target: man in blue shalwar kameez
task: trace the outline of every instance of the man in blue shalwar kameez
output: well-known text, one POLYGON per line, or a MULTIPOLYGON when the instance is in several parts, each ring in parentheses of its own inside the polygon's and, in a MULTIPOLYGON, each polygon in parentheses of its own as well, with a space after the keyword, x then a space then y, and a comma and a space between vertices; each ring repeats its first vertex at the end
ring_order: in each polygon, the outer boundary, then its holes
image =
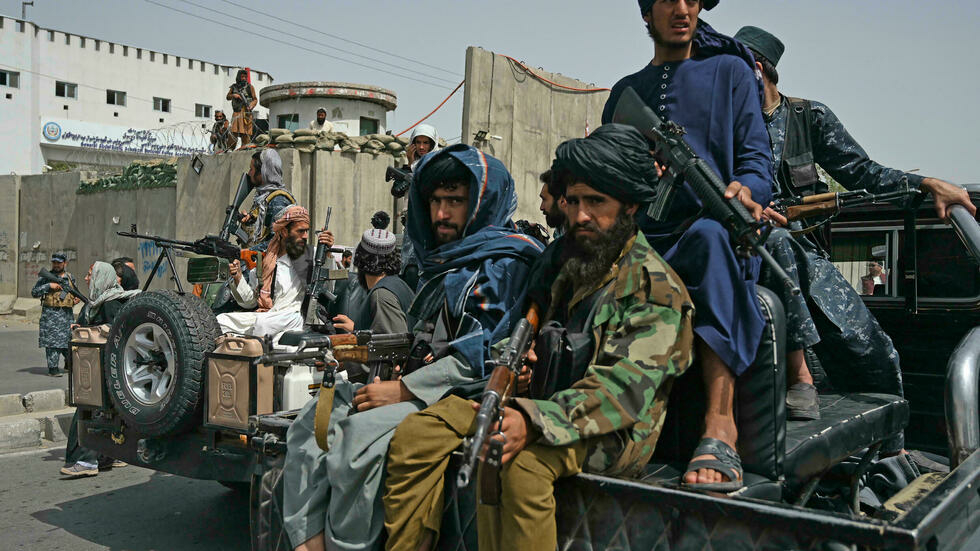
MULTIPOLYGON (((622 91, 631 86, 662 119, 674 121, 686 129, 685 141, 729 184, 728 197, 736 197, 758 218, 771 197, 771 155, 768 136, 761 112, 761 85, 754 73, 750 53, 737 42, 698 20, 699 13, 718 4, 717 0, 639 0, 641 12, 655 45, 653 61, 641 70, 620 80, 613 88, 603 114, 603 123, 609 122, 622 91)), ((683 479, 689 487, 723 491, 741 488, 742 469, 735 449, 737 434, 732 411, 735 378, 753 362, 765 323, 754 291, 760 264, 758 257, 748 260, 736 257, 728 232, 716 220, 700 217, 700 202, 686 183, 664 220, 638 219, 648 240, 684 281, 695 304, 696 353, 702 368, 708 400, 704 432, 683 479)))
POLYGON ((314 438, 315 399, 302 409, 287 435, 288 450, 284 467, 284 524, 291 543, 299 549, 364 550, 377 548, 384 521, 381 495, 388 445, 395 428, 409 414, 433 405, 451 391, 464 392, 481 386, 491 345, 509 336, 512 323, 520 318, 529 266, 544 248, 537 241, 516 232, 511 217, 518 206, 514 182, 501 162, 468 145, 458 145, 427 154, 415 168, 416 178, 410 192, 406 234, 416 252, 421 270, 418 292, 408 315, 417 320, 415 342, 426 341, 435 360, 398 380, 362 385, 341 381, 337 384, 327 437, 328 451, 320 450, 314 438))

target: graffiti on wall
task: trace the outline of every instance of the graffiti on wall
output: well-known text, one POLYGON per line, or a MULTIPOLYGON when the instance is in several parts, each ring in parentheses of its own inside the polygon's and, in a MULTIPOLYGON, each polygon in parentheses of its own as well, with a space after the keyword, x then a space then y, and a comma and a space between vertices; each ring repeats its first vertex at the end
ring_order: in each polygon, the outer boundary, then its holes
MULTIPOLYGON (((145 279, 152 271, 158 257, 162 250, 162 248, 152 241, 140 240, 138 250, 139 257, 136 264, 141 271, 141 280, 145 279)), ((160 278, 164 275, 166 268, 166 264, 163 263, 157 268, 155 276, 160 278)))

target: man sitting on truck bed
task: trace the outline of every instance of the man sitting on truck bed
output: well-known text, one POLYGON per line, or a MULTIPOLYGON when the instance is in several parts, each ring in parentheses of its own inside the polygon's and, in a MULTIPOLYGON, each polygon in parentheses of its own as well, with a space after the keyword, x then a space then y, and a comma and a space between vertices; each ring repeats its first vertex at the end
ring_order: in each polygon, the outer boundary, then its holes
MULTIPOLYGON (((785 287, 773 281, 768 286, 777 292, 786 308, 787 330, 787 378, 790 388, 787 397, 787 412, 790 419, 817 419, 819 415, 816 387, 804 357, 804 348, 813 347, 834 387, 840 391, 876 392, 902 396, 903 390, 898 354, 890 338, 882 329, 855 290, 825 256, 827 244, 816 233, 793 237, 785 230, 775 230, 766 245, 790 275, 796 277, 802 293, 795 297, 785 292, 785 287)), ((746 26, 734 35, 752 51, 758 71, 762 74, 765 91, 763 109, 771 141, 775 167, 774 198, 812 195, 827 192, 828 186, 818 178, 817 163, 847 189, 866 189, 873 193, 896 191, 906 185, 933 193, 938 217, 945 219, 948 205, 959 203, 975 213, 975 209, 965 190, 946 182, 885 167, 873 161, 847 131, 831 110, 820 102, 786 97, 779 92, 776 66, 784 50, 782 42, 761 28, 746 26)), ((903 449, 903 439, 900 435, 885 442, 880 453, 892 456, 903 449)), ((771 209, 766 209, 766 216, 779 226, 787 226, 787 219, 771 209)), ((764 269, 761 281, 767 282, 768 274, 764 269)))
MULTIPOLYGON (((558 147, 551 175, 564 191, 569 232, 549 246, 532 269, 529 297, 544 313, 545 330, 538 337, 532 386, 532 399, 518 398, 502 412, 503 447, 500 506, 478 506, 480 549, 555 549, 556 543, 554 481, 584 471, 629 477, 641 472, 653 453, 666 413, 666 402, 674 378, 690 366, 693 350, 693 305, 684 284, 637 230, 634 213, 653 198, 657 173, 645 138, 632 127, 607 123, 587 138, 569 140, 558 147), (564 346, 555 350, 543 333, 561 327, 570 334, 566 343, 587 343, 571 364, 556 360, 564 346)), ((424 411, 409 416, 397 429, 391 444, 385 502, 388 551, 429 548, 439 533, 444 474, 450 455, 473 430, 477 404, 453 395, 424 411)))
POLYGON ((416 346, 428 350, 414 357, 430 355, 435 360, 397 379, 363 385, 340 381, 336 384, 325 451, 318 447, 315 434, 327 428, 315 426, 316 399, 303 408, 289 429, 284 470, 284 525, 291 543, 301 549, 369 549, 377 545, 383 526, 381 491, 389 438, 403 418, 436 402, 454 387, 472 386, 483 377, 490 346, 508 335, 513 321, 519 316, 529 267, 544 248, 529 237, 515 233, 511 217, 518 205, 514 182, 500 161, 468 145, 457 145, 426 156, 417 164, 415 184, 411 186, 406 237, 412 242, 421 266, 421 282, 409 315, 416 319, 416 346))
MULTIPOLYGON (((293 205, 283 210, 273 225, 273 237, 263 258, 262 279, 243 277, 239 260, 232 261, 230 268, 233 283, 230 288, 235 301, 245 309, 257 309, 253 311, 222 313, 216 317, 223 333, 235 333, 259 336, 275 336, 285 331, 303 328, 303 317, 300 311, 313 263, 311 257, 312 249, 307 244, 310 227, 309 213, 304 207, 293 205)), ((333 236, 329 231, 319 233, 318 242, 332 246, 333 236)))

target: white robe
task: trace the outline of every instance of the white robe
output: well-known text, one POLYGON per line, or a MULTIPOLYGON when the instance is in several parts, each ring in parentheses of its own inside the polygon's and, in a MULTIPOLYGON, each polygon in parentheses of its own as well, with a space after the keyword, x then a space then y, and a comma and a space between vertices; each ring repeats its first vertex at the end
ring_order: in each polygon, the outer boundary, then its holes
MULTIPOLYGON (((217 321, 223 333, 235 333, 261 337, 270 336, 277 338, 283 332, 303 328, 303 321, 301 307, 306 290, 306 272, 309 264, 304 257, 293 261, 287 253, 277 258, 272 309, 266 312, 240 312, 224 313, 217 316, 217 321)), ((248 278, 242 277, 238 284, 231 286, 231 293, 238 304, 245 308, 254 308, 257 304, 257 295, 260 284, 252 272, 248 278)))

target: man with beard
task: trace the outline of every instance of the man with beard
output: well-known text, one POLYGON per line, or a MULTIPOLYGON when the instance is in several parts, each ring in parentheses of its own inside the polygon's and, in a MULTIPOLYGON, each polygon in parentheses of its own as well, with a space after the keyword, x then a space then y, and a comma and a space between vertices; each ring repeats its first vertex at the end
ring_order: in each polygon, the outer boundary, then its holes
MULTIPOLYGON (((535 363, 531 398, 516 398, 503 411, 498 439, 503 441, 500 506, 478 506, 479 549, 556 549, 554 482, 584 471, 619 476, 637 475, 652 456, 666 413, 666 402, 674 378, 691 364, 693 304, 679 278, 647 242, 632 218, 642 205, 653 199, 656 170, 643 135, 631 127, 609 124, 599 128, 587 138, 569 140, 558 147, 550 175, 565 191, 569 232, 549 246, 532 268, 528 296, 545 313, 538 348, 527 357, 535 363), (555 362, 557 353, 544 336, 554 326, 569 332, 568 343, 587 343, 571 363, 555 362), (559 369, 553 384, 537 384, 551 365, 559 369)), ((473 430, 478 404, 452 395, 420 413, 409 416, 398 428, 391 443, 385 504, 389 550, 429 549, 439 535, 444 472, 450 455, 473 430)))
POLYGON ((240 69, 236 75, 236 82, 230 86, 226 99, 232 101, 234 114, 232 119, 231 130, 236 139, 241 139, 240 149, 250 143, 253 129, 253 111, 258 101, 255 89, 249 81, 248 69, 240 69))
POLYGON ((327 113, 325 108, 322 107, 317 109, 316 114, 316 119, 309 123, 309 129, 318 132, 324 132, 324 133, 333 131, 333 124, 329 121, 327 121, 327 113))
MULTIPOLYGON (((42 311, 39 323, 39 346, 45 349, 49 376, 60 377, 65 373, 59 368, 59 356, 63 356, 67 365, 69 358, 70 327, 73 320, 73 308, 80 300, 65 291, 59 283, 50 282, 39 277, 31 292, 32 297, 41 299, 42 311)), ((71 273, 66 272, 67 256, 59 252, 52 255, 50 271, 55 275, 69 280, 74 287, 75 280, 71 273)))
POLYGON ((237 137, 232 134, 230 124, 222 110, 216 110, 214 117, 215 121, 211 130, 210 141, 213 145, 215 153, 233 150, 237 142, 237 137))
POLYGON ((389 438, 404 417, 435 403, 453 389, 467 389, 484 377, 491 346, 509 334, 513 322, 519 317, 529 266, 543 249, 532 239, 514 232, 511 217, 518 205, 514 182, 500 161, 472 147, 460 144, 426 156, 416 167, 416 183, 411 187, 407 221, 407 238, 413 242, 422 267, 418 293, 408 314, 417 320, 415 345, 428 354, 431 361, 397 380, 376 382, 364 385, 341 381, 336 384, 325 451, 316 444, 316 433, 325 429, 315 427, 315 400, 303 408, 287 433, 287 454, 284 467, 284 525, 291 543, 299 550, 322 549, 364 550, 376 548, 383 526, 381 495, 389 438))
POLYGON ((541 201, 539 209, 544 216, 547 224, 553 231, 553 237, 556 239, 564 233, 565 222, 566 218, 561 204, 564 202, 563 194, 556 183, 553 181, 551 169, 541 174, 539 178, 542 184, 539 194, 541 201))
MULTIPOLYGON (((786 310, 787 328, 787 414, 790 419, 808 420, 820 417, 817 390, 805 359, 804 348, 811 348, 821 360, 831 385, 839 391, 874 392, 903 396, 903 389, 899 356, 892 342, 851 285, 826 257, 828 245, 818 232, 795 238, 783 228, 772 232, 766 244, 776 259, 797 282, 802 292, 799 296, 790 296, 768 271, 764 269, 761 281, 779 293, 786 310)), ((761 28, 746 26, 734 36, 752 51, 757 69, 762 75, 765 90, 764 115, 772 145, 775 170, 774 195, 781 198, 808 196, 828 191, 827 185, 818 178, 817 164, 848 190, 865 189, 873 193, 897 191, 906 186, 933 194, 937 218, 946 219, 948 205, 960 204, 975 214, 975 208, 964 189, 940 180, 885 167, 872 160, 828 107, 817 101, 786 97, 778 89, 779 76, 776 67, 784 50, 782 42, 761 28)), ((887 440, 880 451, 881 456, 897 454, 903 448, 903 436, 887 440)), ((787 219, 768 208, 765 215, 778 226, 787 226, 787 219)), ((795 222, 789 229, 801 230, 802 226, 795 222)), ((869 293, 873 293, 875 281, 870 281, 869 293)))
MULTIPOLYGON (((223 313, 216 317, 223 333, 234 333, 258 336, 276 336, 285 331, 302 328, 304 320, 300 311, 312 265, 311 253, 313 249, 307 246, 310 227, 309 213, 301 206, 294 205, 285 209, 273 225, 274 235, 263 258, 262 280, 258 281, 253 277, 247 278, 242 274, 239 260, 234 261, 230 268, 233 283, 230 288, 232 296, 241 307, 257 311, 223 313)), ((320 232, 318 243, 331 243, 333 238, 326 232, 320 232)))
POLYGON ((249 213, 245 213, 241 223, 249 232, 248 248, 255 250, 264 250, 267 243, 272 237, 272 224, 283 210, 296 202, 290 192, 286 190, 282 182, 282 161, 278 153, 273 149, 264 149, 253 154, 248 175, 250 185, 254 191, 253 203, 249 213))
MULTIPOLYGON (((738 199, 757 220, 771 197, 771 152, 760 105, 762 88, 755 75, 752 57, 746 48, 732 38, 718 33, 698 18, 702 9, 714 8, 718 0, 639 0, 642 17, 654 44, 654 58, 641 71, 623 78, 613 87, 603 113, 602 122, 610 122, 623 89, 631 86, 662 119, 675 122, 685 129, 685 142, 729 185, 724 196, 738 199)), ((695 319, 696 347, 707 396, 704 431, 682 481, 688 488, 732 491, 742 487, 742 467, 736 449, 737 431, 733 415, 734 381, 754 361, 764 325, 755 287, 761 260, 737 257, 728 233, 719 222, 701 216, 701 203, 687 183, 676 194, 670 209, 661 220, 653 220, 641 213, 637 221, 650 243, 676 271, 687 286, 698 313, 695 319)))

